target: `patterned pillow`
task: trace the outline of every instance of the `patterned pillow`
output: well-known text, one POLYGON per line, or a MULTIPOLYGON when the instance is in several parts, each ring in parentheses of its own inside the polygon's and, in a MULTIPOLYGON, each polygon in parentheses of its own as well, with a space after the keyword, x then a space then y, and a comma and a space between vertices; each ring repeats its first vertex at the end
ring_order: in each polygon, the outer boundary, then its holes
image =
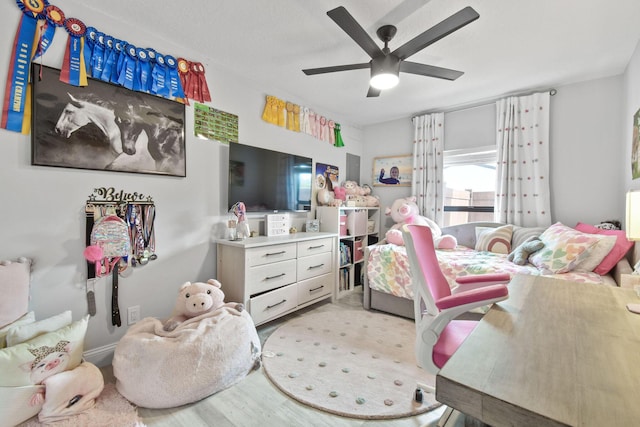
POLYGON ((507 254, 511 252, 511 239, 513 231, 513 225, 506 225, 495 228, 489 227, 476 227, 476 242, 475 251, 487 251, 502 254, 507 254))
POLYGON ((529 241, 533 238, 537 238, 545 231, 547 227, 528 227, 514 226, 513 231, 511 242, 512 247, 516 248, 521 245, 527 241, 529 241))
POLYGON ((545 245, 545 247, 531 256, 529 261, 534 265, 546 273, 553 273, 557 274, 569 272, 584 259, 590 254, 590 250, 599 242, 600 238, 599 236, 583 233, 566 226, 559 222, 549 227, 545 232, 540 235, 540 239, 545 245))
POLYGON ((81 361, 83 352, 84 342, 89 316, 87 315, 82 319, 55 331, 43 334, 23 343, 0 350, 0 387, 9 387, 24 386, 41 383, 43 379, 56 373, 75 368, 81 361), (55 359, 56 367, 47 372, 45 368, 46 362, 55 359))

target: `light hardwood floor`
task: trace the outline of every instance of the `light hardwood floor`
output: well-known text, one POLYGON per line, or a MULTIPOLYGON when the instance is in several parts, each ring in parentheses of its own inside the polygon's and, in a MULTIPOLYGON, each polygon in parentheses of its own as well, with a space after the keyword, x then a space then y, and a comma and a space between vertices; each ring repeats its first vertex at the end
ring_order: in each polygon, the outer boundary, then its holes
MULTIPOLYGON (((389 427, 435 427, 445 408, 443 407, 419 416, 390 420, 369 421, 336 416, 304 405, 288 397, 270 382, 261 368, 251 373, 238 384, 195 403, 175 408, 165 409, 154 409, 138 408, 139 414, 145 424, 150 427, 180 426, 189 427, 209 426, 222 427, 232 426, 251 427, 280 427, 297 426, 340 427, 382 426, 389 427)), ((262 345, 269 335, 283 323, 292 318, 314 312, 325 311, 338 311, 346 309, 362 309, 362 294, 361 290, 339 300, 335 303, 321 302, 257 328, 262 345)), ((111 366, 103 368, 105 382, 115 382, 111 366)), ((453 419, 446 425, 453 427, 464 425, 464 421, 453 419)))

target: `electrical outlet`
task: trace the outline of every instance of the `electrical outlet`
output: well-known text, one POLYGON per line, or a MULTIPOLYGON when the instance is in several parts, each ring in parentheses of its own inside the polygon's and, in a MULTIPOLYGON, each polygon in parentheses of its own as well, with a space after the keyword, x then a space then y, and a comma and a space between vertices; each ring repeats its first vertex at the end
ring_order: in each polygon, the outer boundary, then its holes
POLYGON ((128 325, 131 325, 137 323, 140 319, 140 306, 131 306, 133 307, 128 307, 127 311, 128 317, 128 325))

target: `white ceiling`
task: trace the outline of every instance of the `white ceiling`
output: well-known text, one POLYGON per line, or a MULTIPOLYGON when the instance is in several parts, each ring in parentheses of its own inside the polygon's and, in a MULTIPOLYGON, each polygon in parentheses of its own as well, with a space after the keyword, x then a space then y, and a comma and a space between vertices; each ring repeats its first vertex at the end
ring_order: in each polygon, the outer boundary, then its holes
MULTIPOLYGON (((474 104, 508 94, 534 90, 543 90, 560 85, 623 73, 640 37, 640 0, 634 0, 350 0, 185 0, 181 1, 135 0, 68 0, 59 6, 70 16, 67 6, 79 16, 97 17, 92 11, 111 16, 126 26, 136 26, 135 34, 145 33, 149 40, 129 40, 133 43, 146 43, 160 51, 163 44, 191 47, 203 57, 189 59, 226 68, 236 74, 252 80, 268 94, 284 98, 289 94, 319 112, 326 111, 338 115, 343 122, 362 126, 409 116, 417 113, 474 104), (399 86, 382 93, 379 98, 367 98, 369 71, 365 69, 313 76, 303 75, 302 69, 370 61, 368 55, 326 15, 327 10, 343 5, 377 43, 376 29, 385 24, 394 24, 399 30, 389 46, 392 50, 466 6, 472 6, 481 18, 408 58, 412 61, 464 71, 464 75, 454 82, 401 73, 399 86)), ((208 78, 215 106, 215 86, 225 83, 208 78)), ((108 33, 110 29, 88 19, 86 23, 108 33)))

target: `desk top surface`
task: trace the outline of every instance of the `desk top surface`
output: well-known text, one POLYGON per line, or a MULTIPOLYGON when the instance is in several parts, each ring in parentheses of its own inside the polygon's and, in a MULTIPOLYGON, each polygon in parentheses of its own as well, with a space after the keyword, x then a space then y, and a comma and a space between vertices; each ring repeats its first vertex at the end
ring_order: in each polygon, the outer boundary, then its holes
POLYGON ((640 424, 640 385, 640 315, 628 312, 626 303, 640 301, 632 290, 532 276, 516 276, 509 286, 510 298, 493 306, 473 332, 438 374, 436 393, 439 401, 496 427, 501 425, 572 426, 626 426, 640 424))

